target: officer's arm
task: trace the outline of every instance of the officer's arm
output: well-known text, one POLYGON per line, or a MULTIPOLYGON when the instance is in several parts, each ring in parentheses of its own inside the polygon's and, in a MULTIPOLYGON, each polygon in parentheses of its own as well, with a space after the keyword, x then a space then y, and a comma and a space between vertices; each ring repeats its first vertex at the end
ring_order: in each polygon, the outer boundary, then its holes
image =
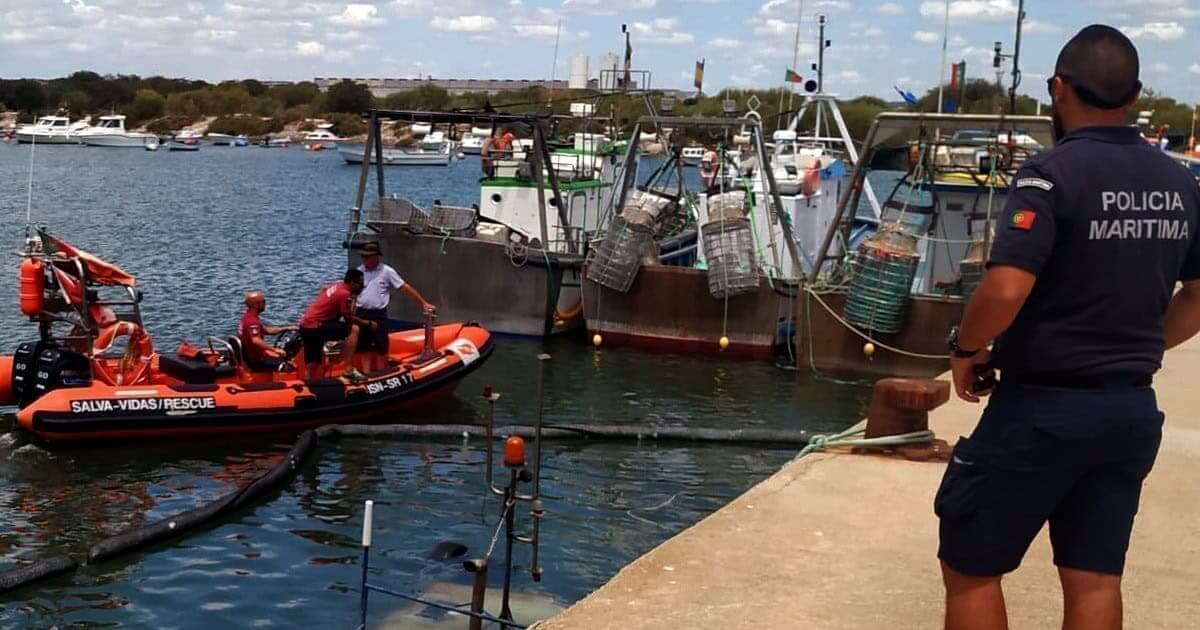
POLYGON ((973 350, 987 346, 1013 323, 1033 288, 1038 275, 1051 255, 1058 227, 1054 210, 1056 205, 1056 187, 1039 164, 1027 164, 1016 175, 1004 212, 997 218, 996 235, 989 257, 987 272, 967 307, 960 329, 958 344, 962 349, 973 350))
POLYGON ((958 343, 963 349, 976 349, 985 347, 1011 325, 1031 292, 1037 277, 1028 271, 1014 266, 995 265, 990 267, 967 307, 961 327, 958 343))
POLYGON ((1180 345, 1200 332, 1200 280, 1193 280, 1184 283, 1181 289, 1175 293, 1169 305, 1164 322, 1165 348, 1170 349, 1180 345))

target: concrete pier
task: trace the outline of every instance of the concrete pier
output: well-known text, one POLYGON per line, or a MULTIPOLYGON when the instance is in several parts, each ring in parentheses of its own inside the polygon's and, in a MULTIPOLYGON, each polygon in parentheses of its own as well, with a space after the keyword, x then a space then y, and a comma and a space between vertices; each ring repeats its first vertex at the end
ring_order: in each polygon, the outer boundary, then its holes
MULTIPOLYGON (((872 456, 831 453, 813 455, 788 465, 717 512, 628 565, 607 584, 560 615, 538 626, 539 630, 654 628, 774 629, 778 628, 897 629, 941 627, 943 596, 937 559, 937 522, 931 504, 945 464, 910 462, 872 456)), ((1155 382, 1161 408, 1168 416, 1157 464, 1146 483, 1124 578, 1126 628, 1194 628, 1200 616, 1200 452, 1200 390, 1195 385, 1200 369, 1200 340, 1170 352, 1155 382)), ((1061 624, 1061 597, 1045 528, 1019 570, 1004 579, 1012 628, 1053 628, 1061 624)), ((972 430, 982 408, 955 399, 930 415, 930 428, 951 443, 972 430)))

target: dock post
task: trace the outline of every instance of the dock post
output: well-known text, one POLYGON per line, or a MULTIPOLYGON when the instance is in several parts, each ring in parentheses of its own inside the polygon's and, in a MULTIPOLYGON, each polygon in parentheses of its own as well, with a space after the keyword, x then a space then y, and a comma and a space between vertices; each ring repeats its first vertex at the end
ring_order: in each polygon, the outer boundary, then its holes
POLYGON ((484 612, 484 608, 487 584, 488 560, 484 558, 465 561, 464 568, 473 575, 472 595, 470 605, 471 615, 469 625, 469 630, 482 630, 482 618, 478 615, 484 612))
POLYGON ((369 590, 367 585, 369 562, 369 552, 372 540, 373 501, 368 499, 365 503, 364 517, 362 533, 362 570, 360 612, 360 629, 365 630, 367 622, 368 596, 369 590))

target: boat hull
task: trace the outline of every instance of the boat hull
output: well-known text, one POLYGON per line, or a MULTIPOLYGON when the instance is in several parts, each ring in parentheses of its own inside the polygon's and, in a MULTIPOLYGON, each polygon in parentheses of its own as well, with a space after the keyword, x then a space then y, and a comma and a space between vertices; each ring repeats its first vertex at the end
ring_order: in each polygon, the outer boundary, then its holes
MULTIPOLYGON (((441 345, 435 355, 426 361, 411 360, 391 369, 370 374, 365 382, 354 384, 335 378, 265 382, 220 382, 209 384, 163 384, 123 387, 97 386, 58 389, 50 392, 18 411, 18 425, 42 439, 53 442, 98 440, 159 439, 290 431, 328 424, 362 423, 380 420, 395 421, 395 412, 415 407, 452 393, 461 380, 487 361, 495 346, 488 332, 481 328, 458 324, 439 327, 438 338, 448 334, 453 341, 441 345)), ((392 334, 392 349, 420 347, 424 333, 420 330, 392 334)))
MULTIPOLYGON (((407 151, 392 149, 383 149, 383 163, 387 166, 447 166, 452 158, 449 152, 415 151, 407 151)), ((338 145, 338 153, 348 164, 362 164, 363 145, 338 145)), ((370 160, 371 165, 377 163, 376 154, 372 152, 370 160)))
POLYGON ((19 143, 34 143, 36 139, 36 145, 78 145, 80 142, 78 135, 65 133, 57 134, 31 133, 18 131, 13 135, 19 143))
POLYGON ((630 346, 653 350, 719 355, 742 359, 766 360, 773 356, 781 320, 787 316, 789 298, 776 292, 764 281, 755 292, 729 298, 728 302, 710 296, 706 272, 690 268, 662 266, 643 266, 628 293, 620 293, 586 279, 583 284, 585 321, 590 333, 601 335, 603 345, 630 346), (729 346, 722 351, 719 344, 721 337, 729 338, 729 346))
POLYGON ((140 136, 116 134, 101 135, 83 136, 80 141, 85 145, 89 146, 111 148, 144 148, 146 144, 159 142, 155 136, 148 134, 144 136, 140 136))
POLYGON ((814 368, 819 372, 832 374, 912 377, 925 378, 939 375, 949 369, 948 358, 928 359, 897 353, 887 349, 884 345, 923 355, 946 355, 946 339, 950 329, 961 321, 964 305, 962 298, 919 295, 912 297, 900 332, 892 334, 869 334, 876 348, 869 358, 863 350, 867 341, 837 320, 817 298, 841 317, 847 296, 844 292, 817 294, 801 293, 797 312, 803 315, 798 323, 795 338, 797 362, 803 368, 814 368))
MULTIPOLYGON (((540 337, 561 333, 582 327, 582 313, 570 306, 572 286, 569 279, 578 273, 578 265, 561 264, 546 265, 545 260, 531 252, 521 265, 514 265, 504 245, 470 238, 444 238, 440 236, 397 233, 373 235, 383 250, 384 262, 392 266, 438 308, 441 317, 457 321, 476 321, 494 333, 540 337)), ((389 319, 407 323, 419 322, 423 317, 419 307, 410 300, 397 297, 389 302, 389 319)), ((353 249, 349 255, 350 266, 356 266, 361 262, 353 249)))

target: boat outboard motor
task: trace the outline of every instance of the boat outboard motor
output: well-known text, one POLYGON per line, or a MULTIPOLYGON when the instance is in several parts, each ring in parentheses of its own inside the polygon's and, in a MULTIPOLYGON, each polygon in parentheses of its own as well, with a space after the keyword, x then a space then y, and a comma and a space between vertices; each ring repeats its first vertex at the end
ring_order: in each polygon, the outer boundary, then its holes
POLYGON ((51 391, 59 388, 87 386, 91 381, 90 365, 87 357, 64 347, 54 341, 42 340, 43 341, 21 343, 14 355, 12 369, 12 392, 19 406, 25 406, 51 391))

